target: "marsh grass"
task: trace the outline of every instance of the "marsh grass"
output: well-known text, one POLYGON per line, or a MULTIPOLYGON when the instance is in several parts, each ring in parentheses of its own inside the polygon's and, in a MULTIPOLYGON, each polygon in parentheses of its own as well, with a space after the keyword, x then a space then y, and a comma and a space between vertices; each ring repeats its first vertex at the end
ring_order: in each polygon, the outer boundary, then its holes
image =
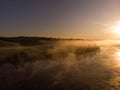
POLYGON ((63 59, 69 55, 71 53, 75 54, 77 58, 78 57, 85 56, 94 55, 98 53, 99 53, 100 49, 100 46, 98 46, 95 44, 94 43, 92 44, 88 42, 89 43, 83 42, 84 43, 78 42, 79 43, 75 42, 61 42, 57 43, 57 45, 54 45, 54 47, 48 51, 52 58, 53 59, 58 60, 63 59))
POLYGON ((38 60, 47 60, 49 56, 47 53, 47 50, 46 49, 39 46, 35 47, 19 47, 21 48, 17 47, 19 48, 15 47, 17 48, 11 47, 7 48, 3 49, 4 48, 0 49, 0 64, 9 63, 16 65, 20 64, 24 64, 26 62, 32 62, 38 60))
POLYGON ((13 64, 18 65, 23 63, 24 65, 24 62, 32 62, 38 60, 59 60, 63 59, 69 55, 69 53, 74 53, 78 59, 81 55, 86 56, 94 53, 94 54, 98 52, 101 49, 98 46, 94 45, 87 45, 83 46, 82 44, 82 46, 79 44, 75 45, 77 44, 67 43, 67 44, 63 42, 58 45, 58 41, 57 43, 51 46, 51 45, 34 46, 24 47, 26 46, 20 46, 4 47, 0 48, 0 64, 9 63, 13 64))

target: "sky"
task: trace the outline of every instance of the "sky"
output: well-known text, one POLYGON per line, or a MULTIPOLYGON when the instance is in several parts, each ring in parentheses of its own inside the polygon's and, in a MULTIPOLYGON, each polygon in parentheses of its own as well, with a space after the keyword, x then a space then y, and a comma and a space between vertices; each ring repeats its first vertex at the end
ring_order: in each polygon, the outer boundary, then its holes
POLYGON ((113 34, 111 27, 115 25, 115 23, 119 22, 120 20, 120 0, 0 0, 0 36, 31 36, 50 37, 69 38, 85 38, 89 39, 89 38, 93 39, 97 39, 116 38, 120 38, 119 35, 113 34))

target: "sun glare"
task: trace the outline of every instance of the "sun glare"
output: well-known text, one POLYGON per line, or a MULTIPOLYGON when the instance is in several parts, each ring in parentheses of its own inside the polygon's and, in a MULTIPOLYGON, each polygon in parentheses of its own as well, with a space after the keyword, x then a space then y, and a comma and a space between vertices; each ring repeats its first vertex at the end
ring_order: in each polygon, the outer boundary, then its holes
POLYGON ((115 25, 114 25, 113 29, 116 34, 120 34, 120 22, 119 22, 115 25))

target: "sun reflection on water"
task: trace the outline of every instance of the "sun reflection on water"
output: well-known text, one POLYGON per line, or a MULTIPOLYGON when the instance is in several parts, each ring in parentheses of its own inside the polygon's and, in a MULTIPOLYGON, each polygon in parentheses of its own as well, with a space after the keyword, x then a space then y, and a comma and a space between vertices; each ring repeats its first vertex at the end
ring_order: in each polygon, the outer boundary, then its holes
POLYGON ((115 52, 116 58, 120 63, 120 49, 117 49, 116 54, 115 52))

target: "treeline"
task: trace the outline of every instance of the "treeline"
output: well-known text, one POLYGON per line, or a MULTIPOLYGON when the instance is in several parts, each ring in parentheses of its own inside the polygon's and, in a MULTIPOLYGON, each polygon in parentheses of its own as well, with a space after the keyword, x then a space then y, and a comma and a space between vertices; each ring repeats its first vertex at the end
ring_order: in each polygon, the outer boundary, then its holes
POLYGON ((31 46, 44 44, 45 42, 52 41, 61 40, 57 38, 41 37, 25 37, 21 36, 23 37, 0 37, 0 40, 3 41, 11 42, 15 43, 19 43, 20 45, 27 46, 31 46))

